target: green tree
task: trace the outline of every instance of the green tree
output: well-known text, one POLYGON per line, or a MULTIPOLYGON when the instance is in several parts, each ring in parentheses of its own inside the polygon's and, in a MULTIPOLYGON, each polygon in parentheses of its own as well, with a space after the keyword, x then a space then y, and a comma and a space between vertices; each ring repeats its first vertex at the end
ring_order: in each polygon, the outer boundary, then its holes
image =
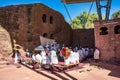
POLYGON ((114 12, 111 17, 111 19, 115 19, 120 18, 120 10, 115 12, 114 12))
MULTIPOLYGON (((94 28, 93 22, 98 20, 98 16, 97 13, 95 13, 89 14, 89 15, 88 17, 88 13, 87 11, 83 11, 83 13, 82 13, 71 21, 70 26, 71 24, 72 29, 76 29, 89 28, 94 28)), ((103 18, 104 18, 104 17, 103 16, 103 18)))

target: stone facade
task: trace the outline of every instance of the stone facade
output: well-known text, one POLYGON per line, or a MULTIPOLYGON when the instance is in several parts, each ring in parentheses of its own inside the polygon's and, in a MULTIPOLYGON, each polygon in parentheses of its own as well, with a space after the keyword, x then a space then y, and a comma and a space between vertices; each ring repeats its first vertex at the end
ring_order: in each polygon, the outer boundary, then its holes
POLYGON ((74 29, 76 30, 72 30, 72 35, 73 39, 72 37, 73 41, 72 39, 72 44, 75 48, 75 46, 78 46, 81 47, 79 46, 84 47, 90 47, 88 48, 93 47, 94 47, 94 29, 76 29, 78 30, 74 29))
MULTIPOLYGON (((13 44, 13 39, 15 39, 17 43, 24 47, 25 49, 27 48, 31 51, 37 46, 41 44, 40 41, 40 36, 42 36, 51 39, 55 39, 56 42, 61 44, 65 44, 67 46, 71 46, 76 47, 74 46, 90 47, 94 47, 94 30, 92 29, 86 29, 88 30, 82 29, 76 30, 72 30, 69 24, 65 21, 63 16, 58 12, 42 4, 37 3, 39 4, 35 4, 19 5, 13 6, 1 7, 0 10, 0 25, 2 25, 6 31, 8 31, 10 35, 11 39, 10 45, 12 42, 13 44)), ((9 38, 8 41, 10 41, 9 38)), ((11 49, 12 51, 12 46, 11 49)), ((0 47, 1 49, 1 45, 0 47)))
POLYGON ((68 23, 65 22, 64 18, 61 14, 54 10, 42 4, 38 4, 40 3, 36 4, 20 5, 13 6, 9 6, 0 8, 0 23, 10 34, 12 39, 15 39, 17 43, 24 47, 30 49, 28 50, 32 50, 37 46, 41 44, 40 41, 40 36, 43 36, 47 38, 55 39, 55 41, 61 44, 71 45, 71 29, 68 23))
POLYGON ((94 31, 95 35, 95 46, 99 48, 100 50, 100 58, 101 60, 110 61, 120 61, 120 19, 115 19, 117 20, 108 20, 104 21, 106 20, 95 22, 95 27, 94 31))

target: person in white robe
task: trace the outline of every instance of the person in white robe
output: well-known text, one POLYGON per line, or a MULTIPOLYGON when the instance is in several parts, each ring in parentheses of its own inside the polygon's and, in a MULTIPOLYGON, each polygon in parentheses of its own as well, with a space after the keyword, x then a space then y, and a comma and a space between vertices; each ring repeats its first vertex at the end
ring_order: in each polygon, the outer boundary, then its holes
POLYGON ((82 49, 80 49, 78 50, 79 56, 79 62, 81 62, 84 58, 83 52, 82 49))
POLYGON ((47 62, 46 57, 46 53, 43 49, 40 54, 41 54, 42 59, 41 63, 44 64, 48 63, 47 62))
POLYGON ((97 62, 99 59, 100 52, 99 49, 95 48, 94 54, 94 58, 97 62))
POLYGON ((69 57, 65 59, 64 60, 64 65, 66 65, 70 64, 70 57, 69 57))
POLYGON ((42 57, 38 52, 35 56, 35 61, 39 63, 43 62, 42 61, 42 57))
POLYGON ((74 54, 75 62, 78 63, 79 63, 79 53, 78 52, 74 52, 75 56, 74 54))
POLYGON ((75 54, 72 50, 70 53, 70 63, 76 64, 74 63, 76 63, 75 54))
POLYGON ((14 63, 18 63, 18 56, 16 52, 15 54, 14 63))
POLYGON ((35 58, 36 54, 34 52, 32 55, 32 60, 35 61, 35 58))
POLYGON ((50 64, 51 62, 50 63, 50 58, 47 54, 46 57, 46 64, 50 64))
POLYGON ((42 56, 41 55, 39 51, 35 51, 33 55, 32 56, 33 62, 32 66, 33 64, 33 69, 37 69, 41 67, 42 56))
POLYGON ((82 48, 83 54, 85 58, 85 48, 82 48))
POLYGON ((28 49, 26 49, 26 57, 31 57, 31 55, 28 49))
POLYGON ((85 57, 88 57, 89 53, 89 48, 85 48, 85 57))
POLYGON ((14 59, 14 63, 18 63, 21 62, 22 59, 21 56, 20 52, 17 50, 15 50, 13 55, 14 59))
POLYGON ((55 50, 54 49, 53 47, 52 50, 51 49, 50 54, 51 64, 58 64, 58 58, 55 50))

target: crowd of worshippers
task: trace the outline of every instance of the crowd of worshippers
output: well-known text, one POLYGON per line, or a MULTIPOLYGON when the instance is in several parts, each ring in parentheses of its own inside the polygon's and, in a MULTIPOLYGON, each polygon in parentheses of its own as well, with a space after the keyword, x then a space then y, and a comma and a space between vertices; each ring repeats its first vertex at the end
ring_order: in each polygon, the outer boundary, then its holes
MULTIPOLYGON (((60 45, 55 42, 54 43, 45 45, 46 46, 39 46, 36 48, 34 50, 31 54, 28 49, 26 49, 26 53, 25 56, 31 59, 35 64, 38 63, 41 65, 41 64, 45 65, 43 64, 47 65, 45 64, 51 65, 58 64, 60 62, 64 62, 64 65, 75 64, 81 62, 87 58, 93 57, 94 59, 98 60, 99 58, 99 51, 96 47, 96 49, 92 48, 85 48, 79 47, 79 48, 77 47, 73 48, 64 46, 64 44, 60 49, 60 45)), ((14 56, 15 63, 20 62, 23 60, 21 56, 20 57, 20 53, 17 49, 14 53, 16 53, 12 56, 14 56)))

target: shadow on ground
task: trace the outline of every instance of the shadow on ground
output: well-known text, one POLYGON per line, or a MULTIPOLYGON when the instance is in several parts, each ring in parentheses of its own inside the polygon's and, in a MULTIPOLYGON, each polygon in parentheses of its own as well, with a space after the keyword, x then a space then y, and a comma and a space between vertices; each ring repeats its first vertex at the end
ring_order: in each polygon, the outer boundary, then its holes
MULTIPOLYGON (((40 69, 36 70, 26 65, 21 63, 21 65, 22 65, 40 74, 52 80, 59 80, 57 79, 52 77, 47 74, 46 74, 43 72, 40 71, 46 71, 44 70, 38 70, 40 69)), ((52 70, 54 71, 46 70, 47 72, 53 74, 53 75, 58 77, 63 80, 69 80, 69 79, 65 77, 58 73, 61 73, 56 71, 52 70)), ((65 71, 62 72, 62 73, 73 80, 77 80, 77 79, 69 74, 65 71)))
POLYGON ((112 71, 107 75, 116 77, 120 78, 120 64, 118 63, 104 62, 91 62, 90 65, 93 65, 98 67, 99 68, 106 69, 112 71))

